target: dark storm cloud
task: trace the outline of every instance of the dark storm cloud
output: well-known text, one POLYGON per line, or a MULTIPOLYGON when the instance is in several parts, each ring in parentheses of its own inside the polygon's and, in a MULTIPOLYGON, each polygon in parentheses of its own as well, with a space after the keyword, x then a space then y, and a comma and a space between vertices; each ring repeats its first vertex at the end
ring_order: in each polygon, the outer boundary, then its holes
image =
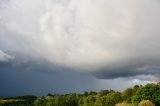
POLYGON ((131 77, 134 78, 134 77, 143 75, 145 76, 150 75, 154 76, 158 78, 160 77, 160 64, 159 57, 155 58, 154 57, 149 59, 143 59, 141 56, 140 59, 136 59, 134 62, 132 59, 132 62, 128 61, 119 63, 116 64, 111 67, 105 67, 98 71, 93 72, 93 76, 94 75, 98 78, 102 79, 106 79, 123 78, 127 78, 131 77))
POLYGON ((0 97, 12 96, 27 95, 29 94, 34 95, 45 95, 48 93, 60 93, 60 94, 72 92, 77 92, 81 93, 87 90, 97 90, 97 84, 96 79, 95 79, 90 75, 85 73, 77 72, 71 70, 66 68, 55 66, 54 65, 44 61, 40 60, 37 61, 29 59, 31 61, 27 61, 23 62, 21 59, 17 60, 17 59, 13 61, 15 62, 11 62, 9 66, 3 65, 3 67, 0 67, 0 81, 1 85, 0 90, 0 97))
MULTIPOLYGON (((38 77, 35 82, 30 85, 33 85, 39 81, 47 80, 49 82, 48 78, 40 79, 41 75, 36 76, 36 73, 46 73, 56 76, 50 81, 53 81, 57 92, 60 86, 63 88, 75 85, 79 87, 76 83, 80 83, 84 82, 83 78, 90 79, 93 77, 79 74, 85 72, 89 75, 90 73, 98 78, 103 79, 130 78, 131 80, 136 79, 146 78, 145 80, 155 78, 160 76, 160 29, 160 16, 159 12, 160 8, 160 4, 159 0, 132 0, 130 1, 124 0, 60 0, 6 0, 1 0, 0 3, 0 72, 2 72, 3 77, 0 78, 6 81, 11 81, 9 76, 15 77, 15 84, 20 85, 16 82, 22 78, 24 81, 20 82, 23 86, 22 82, 26 82, 24 78, 26 78, 33 74, 33 77, 38 77), (25 76, 16 79, 16 76, 25 76), (76 77, 73 78, 70 76, 74 76, 74 72, 76 77), (68 79, 67 83, 63 82, 68 79), (63 84, 56 83, 58 81, 63 84), (145 77, 147 76, 153 76, 151 77, 145 77)), ((6 87, 11 87, 4 84, 4 92, 6 87)), ((33 78, 26 83, 32 82, 33 78)), ((91 82, 93 81, 87 81, 86 85, 91 82)))
POLYGON ((150 75, 152 75, 157 77, 157 79, 160 75, 160 71, 159 73, 160 67, 155 68, 157 69, 153 68, 151 68, 142 70, 129 68, 123 68, 108 70, 109 69, 104 69, 94 73, 92 74, 98 78, 103 79, 107 79, 122 78, 127 78, 131 77, 133 78, 140 75, 147 75, 145 76, 150 75))
POLYGON ((0 61, 0 69, 7 67, 10 67, 11 66, 10 62, 4 62, 0 61))

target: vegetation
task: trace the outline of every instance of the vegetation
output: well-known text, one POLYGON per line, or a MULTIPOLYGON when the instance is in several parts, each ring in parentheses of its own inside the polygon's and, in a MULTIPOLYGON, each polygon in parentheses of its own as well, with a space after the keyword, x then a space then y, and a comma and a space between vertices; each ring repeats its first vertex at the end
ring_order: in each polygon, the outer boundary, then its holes
POLYGON ((51 94, 49 93, 47 96, 39 97, 29 95, 25 96, 13 97, 0 99, 0 106, 160 106, 160 83, 154 84, 155 83, 151 83, 144 86, 135 85, 134 87, 130 88, 128 88, 122 92, 118 92, 111 90, 102 90, 99 92, 89 91, 91 92, 84 92, 83 94, 79 94, 73 93, 63 95, 51 94))
POLYGON ((140 106, 154 106, 154 104, 149 100, 144 100, 140 102, 139 105, 140 106))

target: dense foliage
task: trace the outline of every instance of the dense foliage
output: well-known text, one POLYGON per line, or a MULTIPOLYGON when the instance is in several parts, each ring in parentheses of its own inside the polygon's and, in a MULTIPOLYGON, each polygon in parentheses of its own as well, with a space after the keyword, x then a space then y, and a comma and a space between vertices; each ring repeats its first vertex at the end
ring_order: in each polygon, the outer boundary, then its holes
POLYGON ((48 94, 47 96, 39 97, 33 96, 27 95, 29 96, 23 96, 7 98, 0 99, 0 106, 160 106, 160 83, 154 84, 155 83, 151 83, 144 86, 135 85, 134 87, 130 88, 128 88, 122 92, 118 92, 111 90, 102 90, 99 92, 89 91, 91 92, 85 92, 82 94, 78 94, 74 93, 62 95, 52 94, 48 94))

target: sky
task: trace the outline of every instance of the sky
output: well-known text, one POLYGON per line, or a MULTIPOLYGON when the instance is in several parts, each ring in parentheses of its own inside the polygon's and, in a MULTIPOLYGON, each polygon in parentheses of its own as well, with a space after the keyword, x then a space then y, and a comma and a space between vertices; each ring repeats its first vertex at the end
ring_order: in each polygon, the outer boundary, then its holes
POLYGON ((36 95, 45 95, 48 93, 64 93, 77 92, 79 93, 92 90, 98 91, 102 89, 111 89, 120 91, 137 84, 145 84, 149 82, 155 82, 160 80, 160 24, 160 1, 158 0, 99 0, 23 0, 0 0, 0 81, 1 85, 0 90, 0 96, 11 96, 31 94, 36 95))

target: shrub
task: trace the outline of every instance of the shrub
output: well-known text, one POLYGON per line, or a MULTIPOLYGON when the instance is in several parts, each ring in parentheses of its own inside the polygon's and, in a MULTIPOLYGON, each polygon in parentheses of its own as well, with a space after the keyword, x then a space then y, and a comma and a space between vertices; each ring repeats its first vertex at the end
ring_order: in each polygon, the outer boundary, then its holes
POLYGON ((156 106, 149 100, 144 100, 140 102, 139 105, 140 106, 156 106))
POLYGON ((119 103, 114 106, 133 106, 131 104, 125 103, 119 103))

